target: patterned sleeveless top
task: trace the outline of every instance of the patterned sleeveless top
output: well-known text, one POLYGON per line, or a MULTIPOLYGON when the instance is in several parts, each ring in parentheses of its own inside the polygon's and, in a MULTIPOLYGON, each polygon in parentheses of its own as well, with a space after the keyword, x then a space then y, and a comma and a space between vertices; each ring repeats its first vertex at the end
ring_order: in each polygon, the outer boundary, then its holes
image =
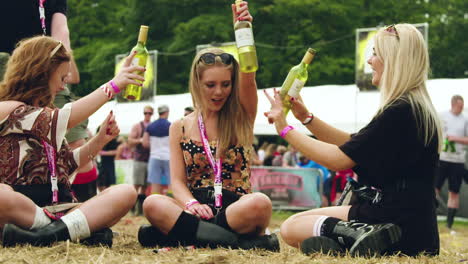
MULTIPOLYGON (((222 171, 223 189, 224 189, 234 192, 239 195, 251 193, 250 172, 250 166, 251 148, 244 148, 243 146, 233 145, 228 149, 226 156, 222 159, 222 171)), ((182 129, 183 135, 180 144, 183 153, 187 174, 187 180, 189 189, 193 190, 194 189, 206 187, 213 187, 215 175, 206 155, 204 153, 203 143, 200 141, 193 140, 185 135, 185 130, 182 118, 182 129)), ((215 156, 216 150, 216 141, 209 141, 211 151, 215 156)))

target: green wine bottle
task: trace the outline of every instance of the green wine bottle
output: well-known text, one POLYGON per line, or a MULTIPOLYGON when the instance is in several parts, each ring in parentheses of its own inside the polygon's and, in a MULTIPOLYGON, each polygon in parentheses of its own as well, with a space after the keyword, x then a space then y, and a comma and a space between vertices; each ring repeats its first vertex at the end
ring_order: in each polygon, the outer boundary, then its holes
MULTIPOLYGON (((239 57, 240 71, 247 73, 252 72, 256 72, 258 68, 257 58, 252 28, 252 24, 248 21, 239 21, 239 20, 234 23, 235 36, 239 57)), ((236 0, 235 3, 238 10, 243 0, 236 0)))
MULTIPOLYGON (((148 32, 148 26, 142 25, 141 24, 137 43, 130 52, 138 51, 132 62, 132 65, 137 65, 145 67, 149 54, 146 48, 146 44, 148 32)), ((140 100, 142 91, 142 86, 135 85, 130 83, 127 87, 123 95, 127 100, 140 100)), ((137 74, 144 76, 144 72, 134 72, 137 74)))
POLYGON ((298 98, 300 91, 304 86, 308 78, 308 74, 307 67, 312 61, 316 53, 315 49, 309 48, 302 59, 301 63, 291 68, 281 88, 280 93, 283 105, 283 112, 287 115, 292 106, 290 100, 291 96, 292 97, 298 98))

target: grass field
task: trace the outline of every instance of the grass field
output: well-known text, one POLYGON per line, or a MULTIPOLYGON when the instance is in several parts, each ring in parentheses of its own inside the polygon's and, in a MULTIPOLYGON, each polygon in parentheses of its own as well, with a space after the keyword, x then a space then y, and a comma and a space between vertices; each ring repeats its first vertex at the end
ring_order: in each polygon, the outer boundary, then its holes
MULTIPOLYGON (((445 227, 444 221, 439 223, 441 243, 441 254, 437 257, 420 257, 416 258, 402 257, 363 258, 335 257, 319 254, 308 256, 301 254, 298 250, 286 245, 281 241, 281 252, 273 253, 262 251, 251 251, 218 249, 214 250, 204 249, 187 250, 181 249, 176 249, 166 252, 155 253, 152 249, 141 248, 136 237, 138 227, 142 224, 147 223, 143 217, 135 217, 129 215, 121 220, 113 229, 118 234, 114 239, 114 245, 112 249, 100 247, 89 247, 67 242, 62 242, 47 248, 37 248, 28 246, 11 248, 0 248, 0 263, 86 263, 116 263, 120 264, 129 263, 225 263, 323 263, 430 263, 468 263, 468 222, 456 222, 454 228, 458 234, 450 235, 445 227)), ((272 230, 278 230, 281 222, 291 214, 286 212, 275 212, 270 228, 272 230)))

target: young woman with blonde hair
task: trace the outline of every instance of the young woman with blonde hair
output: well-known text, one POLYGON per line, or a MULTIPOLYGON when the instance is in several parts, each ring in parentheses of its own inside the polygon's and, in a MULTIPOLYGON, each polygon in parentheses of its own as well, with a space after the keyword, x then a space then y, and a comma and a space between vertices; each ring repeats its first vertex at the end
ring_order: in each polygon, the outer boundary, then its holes
POLYGON ((340 254, 347 250, 353 255, 374 254, 389 254, 397 252, 413 256, 423 253, 434 255, 439 254, 439 238, 435 210, 434 180, 437 166, 441 142, 441 132, 439 120, 426 88, 426 82, 429 70, 429 58, 426 43, 421 33, 411 24, 397 24, 380 29, 375 37, 374 53, 368 61, 373 70, 372 83, 380 88, 381 102, 379 109, 371 122, 357 133, 352 135, 332 127, 310 113, 299 98, 293 98, 293 113, 319 140, 311 139, 288 125, 281 109, 282 105, 277 91, 273 98, 267 94, 272 106, 272 110, 265 114, 270 122, 274 123, 279 134, 306 156, 320 164, 335 171, 352 168, 358 175, 359 182, 353 192, 353 199, 350 205, 314 209, 291 216, 281 225, 281 234, 286 243, 292 246, 301 248, 303 252, 310 253, 322 250, 340 254))
POLYGON ((81 99, 65 105, 62 109, 55 108, 52 103, 57 92, 63 90, 68 78, 70 69, 70 55, 61 42, 49 37, 41 36, 21 41, 9 59, 3 81, 0 86, 0 181, 12 187, 1 185, 0 208, 0 228, 3 228, 3 246, 10 246, 27 243, 38 246, 47 246, 54 242, 70 239, 74 241, 87 239, 87 243, 112 246, 112 232, 109 228, 128 212, 136 200, 136 194, 132 186, 126 185, 114 186, 76 207, 64 216, 41 208, 41 207, 76 201, 70 188, 80 164, 86 164, 95 157, 105 144, 117 136, 120 130, 111 111, 101 126, 101 131, 83 146, 71 151, 64 137, 67 130, 83 121, 128 84, 138 84, 135 80, 144 80, 133 71, 144 71, 142 67, 130 66, 134 53, 127 57, 124 67, 112 80, 81 99))
MULTIPOLYGON (((139 231, 139 241, 144 246, 168 246, 180 244, 203 246, 226 246, 234 248, 262 248, 272 250, 280 250, 276 236, 265 236, 264 232, 269 223, 272 207, 268 197, 260 193, 251 193, 250 178, 250 153, 252 149, 253 127, 257 109, 257 92, 255 78, 255 73, 241 73, 237 62, 233 56, 220 49, 213 48, 200 51, 194 58, 191 69, 189 85, 195 111, 170 126, 170 161, 171 183, 175 199, 160 195, 152 195, 144 201, 144 214, 153 226, 142 226, 139 231), (244 235, 250 237, 245 240, 244 235)), ((232 17, 252 21, 244 1, 240 14, 232 17)))

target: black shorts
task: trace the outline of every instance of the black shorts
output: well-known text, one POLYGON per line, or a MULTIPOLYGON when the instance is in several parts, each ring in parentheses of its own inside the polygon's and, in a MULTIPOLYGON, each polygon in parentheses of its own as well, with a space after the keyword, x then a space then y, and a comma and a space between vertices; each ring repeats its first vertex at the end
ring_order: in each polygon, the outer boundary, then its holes
MULTIPOLYGON (((24 195, 33 201, 37 206, 42 207, 47 206, 52 204, 52 193, 50 184, 36 184, 32 185, 14 185, 10 186, 16 191, 24 195)), ((62 184, 58 184, 59 191, 58 194, 58 199, 59 203, 68 203, 73 201, 73 197, 68 186, 62 184)))
POLYGON ((456 163, 452 162, 440 161, 439 170, 437 174, 436 182, 435 183, 435 187, 440 190, 442 187, 446 179, 448 179, 448 191, 455 193, 459 193, 462 181, 462 179, 466 173, 466 171, 463 163, 456 163))
POLYGON ((84 202, 97 195, 97 181, 95 180, 88 183, 80 184, 74 184, 70 186, 79 202, 84 202))

